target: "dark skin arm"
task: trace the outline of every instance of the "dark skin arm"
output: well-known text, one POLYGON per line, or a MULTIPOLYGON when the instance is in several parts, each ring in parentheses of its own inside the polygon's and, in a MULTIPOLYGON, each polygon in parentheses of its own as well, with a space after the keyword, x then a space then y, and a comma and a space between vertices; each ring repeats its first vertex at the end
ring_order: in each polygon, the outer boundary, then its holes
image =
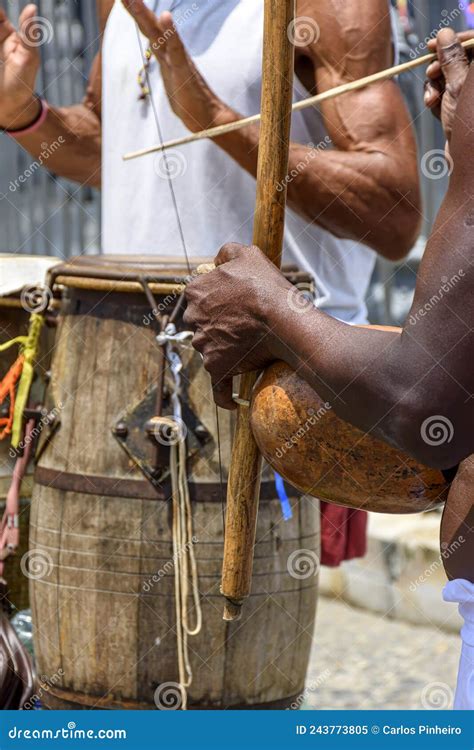
POLYGON ((354 328, 331 318, 318 310, 293 304, 291 288, 284 278, 256 248, 247 249, 234 245, 223 249, 217 258, 218 268, 207 276, 193 281, 187 291, 189 305, 185 320, 197 329, 194 345, 204 355, 204 362, 211 375, 218 404, 232 409, 231 377, 241 372, 263 368, 276 359, 282 359, 298 372, 343 419, 405 450, 423 463, 444 469, 451 468, 474 451, 474 373, 470 365, 474 343, 474 272, 472 176, 474 165, 470 126, 474 115, 474 71, 470 68, 452 126, 451 150, 455 165, 449 189, 422 262, 411 314, 401 334, 354 328), (433 419, 448 427, 448 436, 443 442, 435 441, 429 427, 433 419))
POLYGON ((468 580, 474 583, 474 499, 473 495, 474 479, 474 456, 471 455, 461 463, 455 478, 451 486, 448 499, 444 511, 441 526, 441 548, 444 567, 449 580, 458 579, 468 580))
MULTIPOLYGON (((101 149, 101 54, 99 53, 93 63, 85 97, 81 103, 68 107, 51 107, 43 125, 33 133, 18 137, 17 142, 36 159, 46 148, 45 144, 61 143, 59 148, 48 150, 48 169, 61 176, 96 187, 100 187, 101 149)), ((37 7, 29 4, 21 14, 18 30, 10 22, 4 10, 0 10, 0 58, 3 63, 0 67, 0 127, 7 129, 20 129, 26 127, 38 117, 39 104, 34 95, 40 60, 38 47, 30 45, 22 30, 28 27, 28 22, 37 15, 37 7)), ((98 0, 97 5, 100 30, 102 34, 109 13, 113 5, 113 0, 98 0)))
MULTIPOLYGON (((407 110, 397 84, 386 81, 356 93, 351 93, 323 105, 322 116, 335 148, 313 149, 295 142, 290 145, 289 175, 295 169, 296 175, 288 184, 288 204, 309 223, 315 222, 337 236, 363 242, 387 258, 394 260, 404 257, 413 245, 418 233, 421 213, 415 141, 407 110)), ((342 3, 331 0, 298 0, 297 17, 306 17, 305 24, 309 27, 308 45, 296 47, 296 73, 311 93, 320 92, 390 66, 394 62, 387 0, 373 0, 369 3, 342 3)), ((158 18, 139 0, 123 0, 154 49, 172 107, 188 128, 194 131, 237 120, 242 116, 227 103, 220 101, 200 74, 173 27, 172 15, 164 13, 158 18)), ((249 127, 217 138, 215 142, 252 175, 256 177, 259 133, 258 125, 249 127)))
MULTIPOLYGON (((444 568, 447 576, 450 580, 459 579, 467 580, 474 583, 474 565, 472 552, 474 543, 474 501, 472 489, 474 485, 474 456, 472 455, 461 462, 450 489, 448 500, 444 509, 440 531, 441 552, 444 568)), ((438 61, 432 63, 427 72, 428 78, 425 94, 425 103, 444 123, 449 142, 459 93, 465 81, 465 67, 467 63, 456 45, 452 45, 451 56, 454 62, 454 70, 447 80, 438 61)), ((458 41, 474 37, 474 31, 458 33, 458 41)), ((430 44, 431 50, 436 51, 436 43, 434 39, 430 44)))
MULTIPOLYGON (((445 61, 450 57, 453 70, 447 81, 438 59, 427 67, 427 78, 425 86, 424 102, 427 107, 431 109, 432 113, 443 122, 448 144, 451 137, 453 121, 460 93, 465 81, 467 67, 472 58, 472 50, 464 54, 451 34, 451 45, 449 45, 449 32, 446 38, 445 61)), ((474 38, 474 30, 469 30, 457 33, 457 41, 462 42, 474 38)), ((428 47, 431 52, 437 52, 437 39, 433 39, 428 42, 428 47)))

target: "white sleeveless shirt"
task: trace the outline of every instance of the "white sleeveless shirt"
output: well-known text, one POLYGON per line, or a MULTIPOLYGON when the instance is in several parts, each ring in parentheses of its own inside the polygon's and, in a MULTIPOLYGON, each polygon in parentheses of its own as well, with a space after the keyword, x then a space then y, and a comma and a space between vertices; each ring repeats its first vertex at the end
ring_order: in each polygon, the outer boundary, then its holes
MULTIPOLYGON (((106 27, 103 48, 103 84, 102 245, 104 253, 132 254, 183 255, 182 246, 163 156, 158 154, 127 162, 122 161, 123 153, 159 143, 157 128, 150 102, 139 101, 140 91, 137 80, 142 58, 135 24, 120 1, 116 0, 106 27)), ((157 0, 157 14, 173 6, 173 15, 183 41, 200 72, 218 97, 244 116, 257 113, 260 107, 263 18, 263 0, 157 0)), ((255 195, 255 179, 214 143, 203 140, 168 153, 168 165, 189 256, 214 256, 225 242, 251 243, 255 195)), ((352 323, 366 323, 365 297, 375 261, 375 253, 361 243, 338 239, 314 223, 310 224, 288 208, 283 262, 295 264, 313 275, 317 289, 317 306, 334 316, 352 323)), ((151 88, 164 140, 176 138, 189 132, 170 108, 160 75, 157 61, 153 58, 150 69, 151 88)), ((311 109, 293 114, 291 138, 294 142, 328 147, 329 139, 319 111, 311 109)), ((309 94, 296 80, 294 98, 300 100, 309 94)), ((147 0, 148 5, 154 9, 155 0, 147 0)), ((147 43, 143 37, 140 42, 145 50, 147 43)))

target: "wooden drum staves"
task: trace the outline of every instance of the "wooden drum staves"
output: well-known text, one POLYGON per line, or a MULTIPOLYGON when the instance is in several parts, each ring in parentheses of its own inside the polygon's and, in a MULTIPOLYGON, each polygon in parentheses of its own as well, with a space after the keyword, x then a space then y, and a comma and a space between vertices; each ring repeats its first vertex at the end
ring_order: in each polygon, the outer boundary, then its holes
MULTIPOLYGON (((141 471, 150 472, 154 448, 146 440, 144 425, 156 412, 156 386, 160 381, 160 352, 150 302, 142 286, 145 279, 160 314, 173 315, 188 273, 182 262, 157 258, 110 258, 78 260, 59 269, 55 281, 66 288, 52 368, 55 398, 63 402, 59 425, 40 458, 33 498, 30 548, 49 561, 45 574, 31 582, 35 650, 39 674, 62 676, 42 698, 49 708, 154 708, 160 689, 178 683, 170 493, 165 461, 154 463, 155 473, 148 482, 141 471)), ((284 523, 270 474, 264 483, 259 517, 252 596, 239 624, 223 622, 219 589, 223 549, 223 530, 215 411, 209 380, 199 357, 189 348, 183 348, 183 418, 187 428, 188 466, 203 625, 200 634, 189 639, 194 680, 188 690, 189 708, 288 707, 304 687, 317 599, 317 559, 319 552, 319 517, 317 501, 292 495, 293 519, 284 523), (303 570, 297 556, 314 563, 303 570)), ((231 414, 220 412, 220 431, 224 478, 230 453, 231 414)), ((169 409, 170 372, 166 372, 162 413, 169 409)), ((174 320, 178 330, 182 328, 181 311, 174 320)), ((289 273, 295 281, 301 280, 296 272, 289 273)))

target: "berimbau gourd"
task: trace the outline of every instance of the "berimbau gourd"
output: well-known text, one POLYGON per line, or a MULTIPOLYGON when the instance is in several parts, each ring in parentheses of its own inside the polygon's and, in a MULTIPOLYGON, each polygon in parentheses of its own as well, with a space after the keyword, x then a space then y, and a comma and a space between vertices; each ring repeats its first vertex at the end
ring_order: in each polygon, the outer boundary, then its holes
POLYGON ((270 465, 292 485, 302 492, 340 505, 382 513, 415 513, 433 509, 446 501, 449 486, 448 477, 440 470, 428 468, 404 452, 355 427, 339 418, 329 404, 321 399, 311 386, 283 362, 275 362, 261 377, 253 393, 251 408, 252 431, 261 452, 270 465))

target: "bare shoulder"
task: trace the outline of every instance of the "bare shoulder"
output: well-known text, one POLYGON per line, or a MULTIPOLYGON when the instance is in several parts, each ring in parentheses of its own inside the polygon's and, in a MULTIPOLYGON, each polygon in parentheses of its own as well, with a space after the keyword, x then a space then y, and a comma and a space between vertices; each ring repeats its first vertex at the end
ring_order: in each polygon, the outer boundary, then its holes
POLYGON ((350 77, 360 77, 389 66, 393 59, 393 53, 391 39, 391 25, 389 0, 367 0, 361 3, 353 3, 346 0, 297 0, 297 18, 296 25, 300 24, 302 40, 305 32, 304 21, 308 27, 312 19, 316 33, 307 35, 308 45, 303 52, 325 66, 329 66, 343 74, 350 70, 350 77))

